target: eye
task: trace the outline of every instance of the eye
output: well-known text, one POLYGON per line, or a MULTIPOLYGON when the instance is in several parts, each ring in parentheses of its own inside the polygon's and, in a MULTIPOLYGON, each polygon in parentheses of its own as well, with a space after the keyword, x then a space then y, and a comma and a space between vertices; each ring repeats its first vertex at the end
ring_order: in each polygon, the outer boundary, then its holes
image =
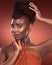
POLYGON ((14 28, 14 26, 15 25, 11 24, 11 27, 14 28))
POLYGON ((21 28, 22 26, 22 24, 17 24, 17 26, 16 24, 17 28, 21 28))

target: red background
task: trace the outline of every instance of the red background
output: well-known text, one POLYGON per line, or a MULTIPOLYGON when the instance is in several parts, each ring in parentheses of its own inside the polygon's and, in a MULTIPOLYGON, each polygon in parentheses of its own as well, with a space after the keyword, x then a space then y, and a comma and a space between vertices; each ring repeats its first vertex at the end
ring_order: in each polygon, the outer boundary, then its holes
MULTIPOLYGON (((0 46, 6 45, 11 43, 12 39, 12 36, 10 28, 11 18, 12 13, 12 9, 13 5, 17 0, 0 0, 0 46)), ((52 37, 52 26, 48 24, 40 22, 41 21, 36 21, 29 36, 31 41, 32 42, 38 44, 52 37)), ((40 11, 41 11, 42 17, 48 18, 52 18, 52 0, 30 0, 33 2, 37 5, 40 11)), ((52 64, 49 64, 50 61, 51 63, 50 59, 52 59, 51 56, 52 58, 52 54, 49 55, 45 56, 47 57, 44 57, 43 61, 44 60, 46 61, 42 62, 45 64, 43 65, 52 65, 52 64), (45 60, 45 58, 46 58, 48 59, 45 60), (48 61, 49 61, 49 62, 48 63, 48 61), (47 61, 47 64, 46 63, 47 61)))

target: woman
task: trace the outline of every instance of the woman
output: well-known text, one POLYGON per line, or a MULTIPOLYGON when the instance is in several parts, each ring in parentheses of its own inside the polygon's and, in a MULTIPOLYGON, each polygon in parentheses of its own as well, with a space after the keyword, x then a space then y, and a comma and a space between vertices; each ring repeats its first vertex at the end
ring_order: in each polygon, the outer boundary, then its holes
MULTIPOLYGON (((51 42, 52 44, 52 39, 50 39, 46 41, 41 44, 37 45, 31 43, 28 36, 30 32, 35 21, 35 15, 37 19, 42 21, 42 20, 48 23, 47 20, 49 19, 45 19, 41 17, 40 18, 39 12, 36 6, 32 3, 28 1, 20 1, 16 3, 15 2, 13 14, 12 16, 11 27, 12 34, 14 38, 13 37, 13 41, 11 45, 4 47, 3 46, 0 50, 0 65, 41 65, 41 58, 45 56, 47 53, 52 52, 52 46, 51 42)), ((52 24, 50 20, 50 23, 48 24, 52 24)))

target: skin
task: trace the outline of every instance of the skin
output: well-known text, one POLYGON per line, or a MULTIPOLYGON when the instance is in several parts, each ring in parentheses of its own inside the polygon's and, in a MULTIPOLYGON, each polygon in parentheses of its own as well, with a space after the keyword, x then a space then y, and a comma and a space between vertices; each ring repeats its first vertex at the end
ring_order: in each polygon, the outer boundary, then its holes
POLYGON ((11 23, 12 31, 11 29, 13 36, 14 36, 16 41, 21 40, 27 36, 27 34, 26 33, 29 28, 27 27, 29 27, 29 23, 27 18, 24 16, 19 19, 14 20, 12 24, 11 23), (24 21, 25 21, 25 22, 24 23, 24 21))
POLYGON ((4 47, 1 48, 1 51, 0 51, 1 53, 0 53, 1 55, 0 55, 0 59, 2 62, 0 62, 1 65, 9 65, 10 64, 10 65, 14 65, 14 64, 19 54, 19 55, 22 49, 22 47, 23 45, 26 45, 26 42, 28 42, 26 41, 29 38, 27 36, 29 34, 29 32, 27 33, 27 31, 30 31, 31 28, 31 24, 29 24, 29 20, 25 16, 22 16, 20 19, 15 19, 15 20, 13 20, 13 22, 11 22, 11 28, 13 29, 11 30, 14 38, 13 38, 13 44, 11 45, 4 47), (4 55, 2 56, 2 54, 4 55), (1 59, 1 58, 3 58, 1 59), (4 56, 4 57, 3 56, 4 56), (6 61, 6 62, 5 62, 6 61))
POLYGON ((32 44, 30 41, 28 36, 33 26, 33 24, 31 23, 29 23, 29 21, 27 17, 23 16, 21 18, 17 19, 12 19, 11 26, 11 30, 13 37, 13 41, 11 45, 4 47, 1 48, 0 53, 0 65, 14 65, 16 61, 19 56, 19 55, 22 51, 22 48, 23 46, 26 47, 27 50, 29 51, 33 51, 33 52, 38 54, 38 56, 39 54, 42 59, 47 53, 48 53, 52 52, 52 38, 47 40, 44 42, 38 45, 32 44))
POLYGON ((0 65, 14 65, 15 62, 18 56, 19 56, 19 54, 21 51, 22 47, 21 47, 20 41, 18 42, 18 45, 16 43, 14 39, 14 46, 12 47, 12 45, 8 46, 2 49, 2 50, 0 51, 0 65), (14 50, 14 46, 15 46, 16 49, 14 50), (12 51, 13 49, 14 51, 12 51), (5 49, 5 52, 4 52, 5 49), (8 56, 9 55, 9 57, 8 56), (7 50, 6 49, 7 49, 7 50), (7 51, 8 51, 8 52, 7 51), (3 52, 4 52, 4 53, 3 52), (7 53, 6 52, 7 52, 7 53))
POLYGON ((37 6, 34 3, 31 2, 29 3, 29 9, 33 10, 34 12, 36 12, 36 19, 39 20, 42 22, 52 25, 52 19, 44 18, 41 16, 41 14, 37 6), (30 7, 30 6, 32 6, 30 7), (31 8, 32 7, 32 8, 31 8))

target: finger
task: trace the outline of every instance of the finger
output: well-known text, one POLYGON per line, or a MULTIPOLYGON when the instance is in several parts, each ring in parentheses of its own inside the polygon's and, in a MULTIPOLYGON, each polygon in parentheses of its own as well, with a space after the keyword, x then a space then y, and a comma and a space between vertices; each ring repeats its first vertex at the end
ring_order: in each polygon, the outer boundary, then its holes
POLYGON ((33 4, 31 1, 29 4, 33 4))
POLYGON ((32 6, 34 10, 35 9, 38 10, 38 9, 35 5, 31 5, 30 3, 31 8, 32 6))
POLYGON ((28 8, 36 12, 36 10, 30 7, 28 8))
POLYGON ((22 44, 20 40, 18 42, 18 46, 21 51, 22 49, 22 45, 20 44, 22 44))
POLYGON ((30 4, 29 5, 29 6, 34 7, 34 5, 30 4))
POLYGON ((19 39, 18 43, 20 46, 21 43, 19 39))
POLYGON ((31 7, 28 8, 36 12, 40 13, 39 9, 35 9, 31 7))
POLYGON ((30 2, 29 5, 32 5, 37 7, 34 3, 30 2))
POLYGON ((35 4, 30 2, 29 5, 37 7, 35 4))
POLYGON ((16 47, 18 46, 17 41, 16 43, 14 36, 13 38, 13 42, 16 47))
POLYGON ((35 9, 31 6, 28 6, 33 9, 35 9))
POLYGON ((18 49, 18 45, 19 46, 16 42, 15 40, 14 43, 14 44, 17 49, 18 49))
POLYGON ((18 44, 19 46, 23 46, 25 44, 20 40, 19 39, 18 44))
POLYGON ((36 5, 32 3, 29 3, 30 6, 37 10, 38 9, 36 5))
POLYGON ((22 44, 20 40, 18 42, 18 46, 22 46, 20 45, 22 44))

